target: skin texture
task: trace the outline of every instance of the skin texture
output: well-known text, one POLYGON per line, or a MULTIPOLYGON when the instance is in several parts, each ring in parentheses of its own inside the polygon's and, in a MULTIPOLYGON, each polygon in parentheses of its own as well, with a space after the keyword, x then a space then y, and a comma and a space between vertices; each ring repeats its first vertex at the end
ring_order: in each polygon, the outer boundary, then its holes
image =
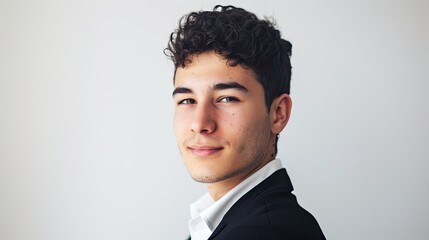
POLYGON ((174 127, 176 139, 183 159, 188 171, 193 179, 199 182, 207 183, 209 193, 214 200, 218 199, 254 172, 262 167, 274 158, 274 149, 275 137, 285 126, 290 115, 291 101, 288 95, 284 94, 275 99, 268 112, 265 105, 263 87, 257 80, 252 70, 239 65, 233 67, 229 66, 226 60, 213 52, 206 52, 201 54, 190 56, 191 62, 184 67, 177 68, 174 86, 173 98, 175 102, 174 127))

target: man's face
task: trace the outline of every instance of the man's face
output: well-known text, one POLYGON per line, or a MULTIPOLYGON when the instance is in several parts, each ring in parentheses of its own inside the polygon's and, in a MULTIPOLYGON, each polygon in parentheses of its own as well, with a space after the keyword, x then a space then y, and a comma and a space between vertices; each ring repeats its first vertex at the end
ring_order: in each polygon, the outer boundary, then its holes
POLYGON ((222 181, 240 181, 264 163, 272 159, 273 139, 269 115, 265 106, 263 86, 256 79, 253 71, 238 65, 234 67, 228 66, 227 62, 212 51, 191 57, 192 62, 183 67, 177 68, 173 96, 175 103, 174 128, 177 142, 185 164, 192 178, 197 181, 207 183, 214 183, 222 181))

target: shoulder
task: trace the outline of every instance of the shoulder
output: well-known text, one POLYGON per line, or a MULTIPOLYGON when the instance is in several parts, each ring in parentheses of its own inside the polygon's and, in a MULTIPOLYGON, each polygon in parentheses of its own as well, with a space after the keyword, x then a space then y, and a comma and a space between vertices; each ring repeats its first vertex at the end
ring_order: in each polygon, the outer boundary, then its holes
POLYGON ((291 192, 293 187, 283 184, 288 181, 286 172, 280 172, 277 177, 272 178, 249 192, 235 204, 225 216, 220 226, 219 237, 213 239, 233 239, 237 240, 242 239, 252 239, 256 240, 263 239, 267 240, 286 239, 313 239, 311 240, 325 239, 319 225, 314 217, 307 211, 299 205, 295 196, 291 192))
POLYGON ((241 225, 239 226, 234 226, 228 227, 215 237, 209 239, 235 240, 285 240, 283 239, 292 240, 326 240, 320 228, 316 229, 306 229, 306 231, 297 231, 292 228, 282 228, 285 226, 261 225, 241 225))
POLYGON ((316 219, 307 211, 298 204, 294 195, 290 193, 286 195, 280 194, 276 196, 267 196, 242 209, 234 217, 230 219, 222 232, 222 239, 252 239, 256 240, 263 239, 267 240, 286 239, 303 239, 314 240, 325 239, 321 229, 316 219))

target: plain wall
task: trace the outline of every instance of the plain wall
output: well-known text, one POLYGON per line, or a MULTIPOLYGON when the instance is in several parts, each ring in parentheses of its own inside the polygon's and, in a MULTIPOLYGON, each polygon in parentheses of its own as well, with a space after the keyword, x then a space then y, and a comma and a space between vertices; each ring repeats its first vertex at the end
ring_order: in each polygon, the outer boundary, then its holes
MULTIPOLYGON (((10 1, 0 0, 0 240, 183 239, 187 237, 188 205, 205 192, 205 187, 191 180, 182 163, 172 132, 173 101, 171 97, 173 65, 162 53, 180 17, 191 11, 211 9, 215 4, 211 1, 158 1, 152 2, 123 0, 99 1, 10 1)), ((261 16, 275 17, 283 36, 293 43, 293 64, 292 87, 293 110, 291 120, 279 139, 279 154, 291 177, 299 202, 317 218, 328 239, 390 239, 428 239, 429 197, 428 185, 429 137, 429 80, 429 5, 427 1, 339 1, 243 1, 217 1, 240 6, 261 16)))

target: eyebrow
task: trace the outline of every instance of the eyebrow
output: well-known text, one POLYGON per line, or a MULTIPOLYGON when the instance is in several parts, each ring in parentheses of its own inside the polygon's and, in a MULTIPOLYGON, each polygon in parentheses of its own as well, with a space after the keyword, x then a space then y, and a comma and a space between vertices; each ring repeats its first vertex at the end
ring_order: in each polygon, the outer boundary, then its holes
POLYGON ((213 89, 215 90, 219 90, 234 89, 238 90, 242 92, 248 92, 248 89, 242 85, 236 82, 228 82, 226 83, 219 83, 214 85, 213 89))
MULTIPOLYGON (((223 90, 231 89, 235 89, 242 92, 248 92, 248 89, 242 85, 236 82, 228 82, 226 83, 220 83, 214 84, 212 88, 216 91, 223 90)), ((186 94, 193 93, 193 92, 190 88, 182 87, 179 87, 175 88, 172 94, 173 98, 176 94, 186 94)))
POLYGON ((192 93, 192 90, 188 88, 184 87, 179 87, 175 88, 172 94, 173 98, 176 94, 183 94, 192 93))

